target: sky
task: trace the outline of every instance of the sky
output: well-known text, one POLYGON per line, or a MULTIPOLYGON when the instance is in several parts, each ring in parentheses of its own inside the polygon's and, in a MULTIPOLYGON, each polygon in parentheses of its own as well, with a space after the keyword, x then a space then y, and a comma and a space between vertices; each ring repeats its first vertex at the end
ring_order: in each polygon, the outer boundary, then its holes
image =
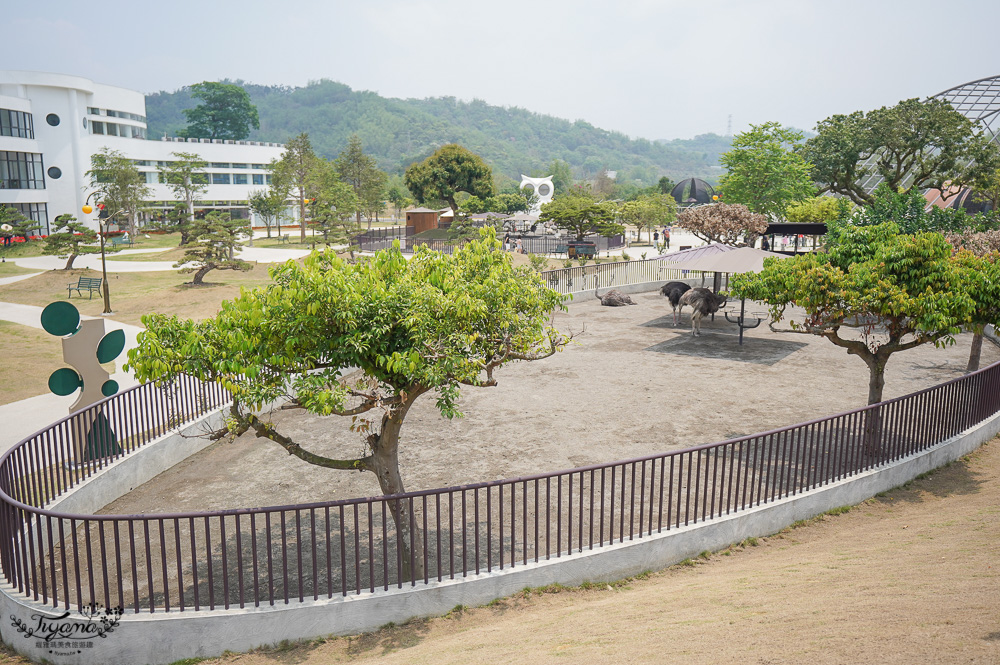
POLYGON ((995 35, 1000 16, 997 0, 685 0, 538 0, 526 3, 465 0, 240 0, 118 1, 41 0, 11 3, 3 11, 4 69, 57 72, 145 92, 170 91, 198 82, 231 79, 267 85, 303 86, 312 80, 329 79, 388 97, 413 98, 448 96, 525 109, 649 139, 691 138, 702 133, 737 133, 769 120, 807 131, 832 114, 866 111, 913 97, 924 98, 971 80, 1000 75, 1000 41, 995 35))

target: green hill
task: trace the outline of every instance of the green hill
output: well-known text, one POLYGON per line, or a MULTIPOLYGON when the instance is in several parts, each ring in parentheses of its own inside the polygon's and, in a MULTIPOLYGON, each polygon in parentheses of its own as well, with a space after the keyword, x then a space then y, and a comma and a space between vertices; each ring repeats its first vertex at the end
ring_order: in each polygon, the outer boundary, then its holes
MULTIPOLYGON (((718 175, 718 153, 728 148, 730 138, 709 134, 689 140, 659 141, 632 139, 622 133, 599 129, 582 120, 572 122, 518 108, 493 106, 479 100, 464 102, 453 98, 405 99, 385 98, 373 92, 357 91, 337 82, 323 80, 298 88, 237 83, 245 88, 258 108, 261 127, 249 139, 282 142, 304 131, 308 133, 317 153, 332 159, 345 147, 349 136, 357 132, 365 148, 388 172, 402 172, 409 164, 423 159, 443 144, 457 142, 482 156, 497 172, 517 180, 521 173, 543 172, 555 158, 570 163, 577 178, 590 178, 604 168, 618 172, 618 181, 651 184, 664 174, 675 180, 693 175, 715 181, 718 175)), ((195 105, 186 88, 173 92, 159 92, 146 97, 149 136, 174 135, 187 124, 182 111, 195 105)))

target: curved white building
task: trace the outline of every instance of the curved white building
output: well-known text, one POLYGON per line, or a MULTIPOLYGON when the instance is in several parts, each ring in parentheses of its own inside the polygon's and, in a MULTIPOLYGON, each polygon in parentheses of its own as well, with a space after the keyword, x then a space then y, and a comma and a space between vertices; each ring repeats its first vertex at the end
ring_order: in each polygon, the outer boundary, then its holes
POLYGON ((99 84, 82 77, 30 71, 0 71, 0 204, 18 209, 26 216, 42 223, 43 235, 57 216, 68 212, 84 220, 81 210, 88 194, 90 157, 105 147, 117 151, 136 162, 153 191, 150 207, 168 209, 176 202, 172 190, 159 183, 158 169, 177 152, 195 153, 208 163, 209 186, 195 207, 230 211, 236 216, 246 216, 248 194, 267 185, 270 177, 268 166, 272 159, 280 158, 284 146, 274 143, 171 138, 147 140, 144 94, 136 91, 99 84))

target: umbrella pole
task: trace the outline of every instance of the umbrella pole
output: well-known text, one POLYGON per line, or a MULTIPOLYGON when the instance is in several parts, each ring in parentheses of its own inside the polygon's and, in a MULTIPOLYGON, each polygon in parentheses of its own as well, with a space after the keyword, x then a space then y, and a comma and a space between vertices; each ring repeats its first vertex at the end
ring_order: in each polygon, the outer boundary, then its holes
POLYGON ((739 345, 742 346, 743 344, 743 340, 744 330, 743 323, 745 319, 745 298, 741 298, 741 310, 739 322, 739 345))

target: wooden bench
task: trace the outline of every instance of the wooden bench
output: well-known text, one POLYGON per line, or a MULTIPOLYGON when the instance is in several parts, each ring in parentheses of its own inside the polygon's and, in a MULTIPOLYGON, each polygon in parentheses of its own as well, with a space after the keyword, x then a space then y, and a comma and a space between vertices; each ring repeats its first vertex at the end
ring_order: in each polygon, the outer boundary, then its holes
POLYGON ((90 295, 90 299, 92 299, 93 293, 100 290, 102 278, 79 277, 76 284, 72 283, 68 284, 68 298, 71 297, 72 290, 76 290, 78 294, 82 296, 82 290, 88 290, 90 295))

